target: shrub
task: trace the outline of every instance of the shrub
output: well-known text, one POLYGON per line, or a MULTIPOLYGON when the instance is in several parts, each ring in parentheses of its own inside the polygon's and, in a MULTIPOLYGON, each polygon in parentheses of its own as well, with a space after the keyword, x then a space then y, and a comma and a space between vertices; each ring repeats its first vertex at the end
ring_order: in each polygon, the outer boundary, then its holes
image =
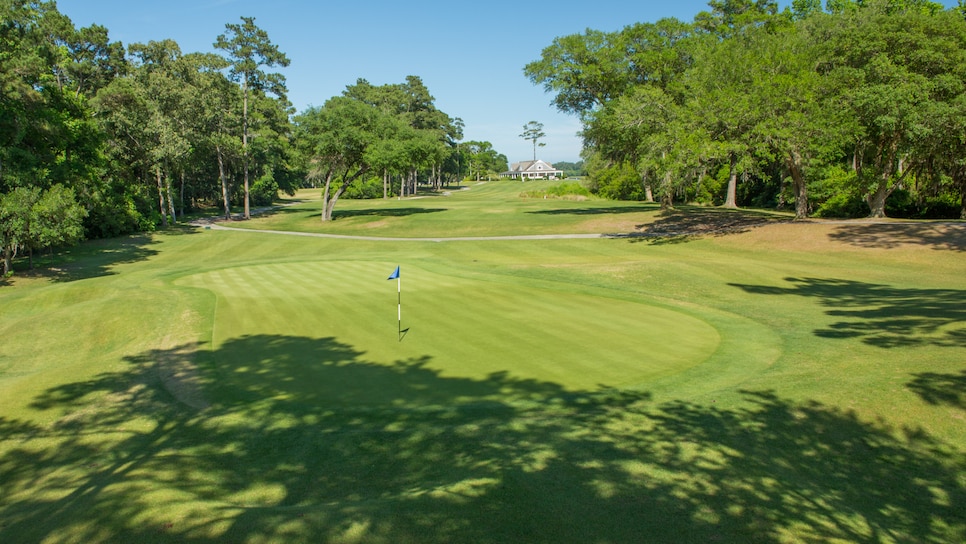
POLYGON ((279 188, 271 173, 267 174, 256 180, 250 189, 250 195, 251 203, 256 206, 271 206, 278 197, 279 188))
POLYGON ((526 191, 520 194, 524 198, 544 198, 567 199, 585 199, 592 196, 589 190, 578 182, 567 182, 555 185, 545 190, 526 191))

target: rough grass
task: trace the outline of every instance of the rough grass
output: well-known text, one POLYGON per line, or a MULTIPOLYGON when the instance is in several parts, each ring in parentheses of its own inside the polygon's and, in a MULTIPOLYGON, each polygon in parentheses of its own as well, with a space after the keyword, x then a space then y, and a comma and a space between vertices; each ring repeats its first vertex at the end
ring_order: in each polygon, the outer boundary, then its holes
MULTIPOLYGON (((56 272, 13 279, 0 293, 0 542, 944 542, 966 541, 966 292, 963 226, 931 223, 788 223, 763 214, 685 208, 670 216, 634 203, 525 202, 492 184, 449 196, 399 202, 405 209, 462 208, 471 223, 492 216, 490 231, 451 217, 453 233, 579 232, 591 221, 603 232, 624 232, 628 216, 641 236, 618 239, 401 243, 341 240, 197 229, 85 245, 59 258, 56 272), (402 266, 405 337, 397 336, 395 283, 385 279, 397 263, 402 266)), ((346 232, 384 221, 406 236, 438 231, 426 219, 443 211, 360 217, 346 232)), ((314 213, 308 203, 244 226, 291 230, 314 213)), ((345 210, 370 210, 390 203, 348 202, 345 210)))

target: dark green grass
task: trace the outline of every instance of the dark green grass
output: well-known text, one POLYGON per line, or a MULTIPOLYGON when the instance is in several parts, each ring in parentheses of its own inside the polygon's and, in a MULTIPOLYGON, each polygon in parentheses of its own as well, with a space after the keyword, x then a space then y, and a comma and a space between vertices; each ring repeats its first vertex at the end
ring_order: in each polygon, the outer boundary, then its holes
MULTIPOLYGON (((726 215, 729 228, 705 237, 675 235, 666 240, 627 239, 405 243, 329 240, 255 233, 198 230, 82 246, 48 276, 16 278, 0 294, 0 542, 957 542, 966 539, 966 408, 961 391, 966 363, 962 230, 934 225, 904 228, 900 237, 870 225, 779 224, 755 228, 757 215, 726 215), (395 282, 385 279, 397 263, 402 266, 405 338, 397 337, 395 282)), ((626 213, 589 212, 539 214, 616 228, 626 213)), ((508 194, 505 215, 529 214, 508 194)), ((409 208, 432 209, 440 197, 408 202, 409 208)), ((434 215, 429 212, 397 216, 405 221, 434 215)), ((653 212, 642 224, 668 219, 653 212)))

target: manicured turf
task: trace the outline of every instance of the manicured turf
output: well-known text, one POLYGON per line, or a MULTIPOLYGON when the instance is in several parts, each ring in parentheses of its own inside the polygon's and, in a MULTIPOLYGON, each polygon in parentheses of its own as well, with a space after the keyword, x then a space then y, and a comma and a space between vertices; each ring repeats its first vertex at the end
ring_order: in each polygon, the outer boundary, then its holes
MULTIPOLYGON (((343 202, 345 211, 408 208, 407 214, 351 214, 323 228, 347 234, 388 229, 402 237, 581 232, 594 221, 602 232, 674 233, 664 238, 384 242, 196 229, 87 244, 59 258, 51 274, 15 277, 0 295, 0 542, 953 542, 966 540, 966 445, 966 229, 960 224, 773 223, 770 215, 691 209, 667 216, 644 204, 521 200, 509 181, 412 201, 343 202), (403 338, 397 335, 396 282, 385 279, 397 264, 402 270, 403 338), (421 213, 445 200, 453 212, 444 233, 420 218, 445 217, 443 212, 421 213), (687 236, 697 217, 725 226, 721 235, 687 236)), ((312 221, 312 201, 241 226, 293 231, 312 221)))

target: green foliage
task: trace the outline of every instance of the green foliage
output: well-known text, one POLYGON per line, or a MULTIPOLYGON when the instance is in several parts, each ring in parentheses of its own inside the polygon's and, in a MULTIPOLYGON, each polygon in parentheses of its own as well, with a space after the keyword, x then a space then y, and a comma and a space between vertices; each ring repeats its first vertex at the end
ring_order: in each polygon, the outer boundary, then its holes
POLYGON ((0 194, 0 244, 4 259, 4 275, 9 274, 12 270, 12 259, 22 250, 27 252, 32 262, 33 252, 49 248, 62 247, 76 244, 83 236, 83 220, 87 213, 76 201, 73 190, 57 184, 45 191, 35 187, 19 187, 6 194, 0 194))
POLYGON ((585 199, 592 196, 591 192, 587 188, 581 184, 576 182, 566 182, 553 185, 543 190, 535 190, 525 191, 520 195, 526 198, 548 198, 567 199, 585 199))
POLYGON ((273 204, 278 197, 279 187, 275 180, 272 172, 268 171, 254 182, 251 188, 251 201, 254 206, 269 206, 273 204))
POLYGON ((819 217, 837 217, 841 218, 860 217, 868 213, 868 208, 858 188, 855 172, 836 165, 824 169, 821 173, 821 177, 810 185, 810 194, 817 207, 814 214, 819 217))
POLYGON ((352 185, 345 193, 345 198, 354 199, 373 199, 382 198, 383 194, 383 183, 381 177, 369 176, 357 183, 352 185))
POLYGON ((85 237, 90 239, 109 238, 137 232, 154 230, 154 226, 140 210, 151 208, 147 203, 138 204, 135 195, 111 192, 107 192, 95 200, 84 221, 85 237))
MULTIPOLYGON (((561 111, 578 114, 585 127, 582 133, 587 149, 606 160, 589 165, 595 187, 617 198, 639 198, 631 183, 614 183, 612 174, 594 171, 629 162, 666 205, 675 196, 707 202, 708 188, 699 178, 727 166, 730 183, 723 195, 725 205, 779 206, 793 201, 797 218, 806 217, 814 204, 825 214, 855 214, 854 203, 863 201, 868 215, 910 214, 931 196, 961 197, 966 189, 961 158, 966 140, 966 20, 954 10, 944 11, 938 3, 921 0, 829 1, 825 12, 820 1, 798 0, 781 13, 773 0, 715 0, 689 24, 671 20, 629 26, 614 33, 594 31, 558 38, 524 69, 531 79, 556 95, 554 102, 561 111), (856 170, 851 187, 837 181, 821 187, 822 171, 848 165, 856 170)), ((921 208, 945 214, 936 206, 921 208)))
POLYGON ((554 163, 553 162, 554 167, 563 171, 564 171, 566 177, 579 177, 587 175, 587 171, 584 165, 584 161, 571 162, 563 161, 559 161, 554 163))
POLYGON ((720 205, 723 201, 724 188, 727 183, 727 176, 723 179, 706 174, 699 178, 695 184, 683 187, 684 192, 683 197, 686 202, 702 205, 720 205))
POLYGON ((646 194, 640 176, 631 164, 625 162, 592 172, 589 179, 589 190, 600 197, 619 200, 645 200, 646 194))

